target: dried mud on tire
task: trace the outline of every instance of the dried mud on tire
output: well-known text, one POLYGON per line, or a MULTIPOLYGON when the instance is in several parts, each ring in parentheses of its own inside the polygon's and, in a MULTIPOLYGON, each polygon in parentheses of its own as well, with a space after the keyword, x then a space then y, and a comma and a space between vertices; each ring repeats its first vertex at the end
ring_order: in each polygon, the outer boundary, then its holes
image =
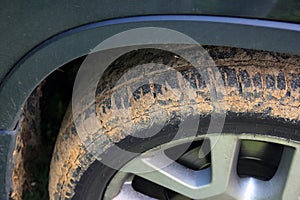
MULTIPOLYGON (((96 110, 101 129, 101 133, 108 136, 113 142, 118 142, 125 138, 128 131, 146 129, 154 118, 170 124, 174 118, 179 120, 183 116, 192 116, 198 114, 205 116, 211 114, 214 108, 210 96, 207 84, 203 81, 203 77, 188 62, 169 52, 163 52, 159 50, 148 49, 131 52, 117 59, 108 69, 99 82, 96 97, 96 110), (163 85, 156 85, 150 82, 133 91, 129 86, 145 79, 142 72, 138 72, 127 77, 127 82, 114 87, 119 78, 132 67, 150 62, 163 64, 177 70, 182 76, 176 76, 168 77, 163 85), (187 97, 182 94, 182 82, 184 78, 190 85, 187 97), (125 91, 123 96, 119 99, 111 95, 116 89, 125 91), (165 114, 161 115, 162 109, 165 114)), ((299 125, 300 103, 300 57, 291 55, 234 48, 206 46, 205 48, 213 59, 224 82, 224 95, 223 100, 226 112, 253 115, 263 118, 280 119, 288 123, 299 125)), ((84 145, 93 145, 102 151, 109 147, 100 135, 98 130, 89 135, 90 141, 83 145, 82 141, 79 137, 72 119, 71 109, 69 109, 62 124, 53 155, 51 165, 49 188, 51 199, 71 199, 81 176, 96 159, 85 149, 84 145)), ((77 120, 89 120, 91 106, 87 106, 77 120)), ((154 75, 163 76, 168 71, 157 71, 154 75)), ((91 124, 91 130, 93 130, 93 124, 91 124)))

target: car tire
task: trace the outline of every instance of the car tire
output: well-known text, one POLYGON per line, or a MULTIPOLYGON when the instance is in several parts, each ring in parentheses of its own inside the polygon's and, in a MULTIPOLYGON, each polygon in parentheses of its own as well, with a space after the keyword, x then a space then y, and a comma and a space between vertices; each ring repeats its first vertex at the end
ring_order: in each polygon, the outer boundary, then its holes
MULTIPOLYGON (((99 82, 96 94, 96 110, 98 119, 102 125, 102 133, 106 134, 106 139, 111 141, 127 151, 141 153, 172 141, 178 130, 179 124, 183 121, 191 119, 196 115, 200 116, 200 120, 197 135, 206 135, 210 119, 214 108, 207 84, 191 64, 173 53, 160 50, 148 49, 143 49, 131 52, 117 59, 109 68, 99 82), (183 91, 192 95, 188 97, 177 95, 182 92, 180 86, 182 79, 176 76, 170 77, 162 85, 155 85, 149 81, 148 85, 144 85, 137 89, 123 96, 120 102, 110 97, 120 76, 133 66, 141 65, 146 63, 160 63, 166 65, 179 72, 190 85, 189 91, 183 91), (158 125, 161 129, 156 135, 145 138, 136 138, 125 134, 126 130, 133 130, 137 134, 157 124, 149 122, 150 114, 151 109, 151 118, 160 119, 164 117, 158 125), (116 115, 125 110, 130 110, 130 118, 121 119, 116 115)), ((225 93, 223 99, 225 103, 226 119, 223 130, 224 135, 229 132, 238 135, 246 132, 259 135, 279 137, 288 140, 300 141, 299 129, 300 97, 299 93, 300 87, 300 57, 285 54, 236 48, 207 46, 205 48, 213 59, 224 83, 225 93)), ((84 143, 77 132, 70 107, 62 124, 57 140, 51 163, 49 187, 50 199, 97 199, 102 198, 109 183, 118 170, 104 164, 95 158, 94 154, 87 150, 86 145, 95 145, 102 154, 109 154, 113 160, 123 155, 114 155, 106 145, 110 142, 98 136, 100 130, 90 135, 92 139, 89 144, 84 143)), ((136 74, 131 74, 131 78, 120 86, 126 88, 129 83, 138 85, 139 81, 144 80, 146 72, 137 71, 136 74)), ((152 70, 152 76, 164 76, 164 72, 152 70)), ((89 121, 89 109, 81 112, 89 121)), ((124 165, 127 161, 121 159, 124 165)))

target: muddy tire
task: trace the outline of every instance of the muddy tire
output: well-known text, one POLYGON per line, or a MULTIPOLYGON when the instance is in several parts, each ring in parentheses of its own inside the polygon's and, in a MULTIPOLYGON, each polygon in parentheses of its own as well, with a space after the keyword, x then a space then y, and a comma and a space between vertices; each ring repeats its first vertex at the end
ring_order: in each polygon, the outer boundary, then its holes
MULTIPOLYGON (((62 124, 53 155, 51 165, 49 187, 50 199, 93 199, 92 193, 98 192, 94 195, 103 195, 105 188, 116 171, 102 164, 90 153, 86 150, 85 145, 93 145, 97 147, 96 151, 109 152, 108 141, 102 141, 108 139, 128 150, 136 152, 142 152, 171 140, 174 136, 171 130, 176 133, 176 128, 180 122, 196 115, 200 115, 203 125, 199 129, 197 134, 205 134, 207 127, 206 123, 214 109, 208 89, 208 84, 203 81, 203 77, 187 61, 169 52, 149 49, 131 52, 117 59, 108 69, 99 83, 96 96, 96 108, 97 116, 101 125, 101 131, 106 137, 99 136, 99 130, 90 135, 91 140, 83 143, 77 132, 73 121, 71 107, 68 111, 62 124), (145 71, 133 74, 118 88, 126 91, 121 99, 112 98, 116 83, 121 76, 134 66, 147 63, 158 63, 166 65, 178 71, 183 77, 171 76, 161 85, 152 84, 151 79, 146 85, 134 90, 128 86, 144 80, 145 71), (154 124, 151 119, 156 119, 157 125, 164 127, 156 136, 139 140, 128 139, 128 131, 142 132, 154 124), (184 79, 190 84, 189 91, 184 91, 188 96, 182 95, 182 83, 184 79), (131 113, 120 117, 119 113, 131 113), (97 175, 98 179, 94 180, 97 175)), ((247 129, 256 125, 255 133, 266 135, 273 135, 299 141, 300 98, 300 57, 283 54, 241 49, 220 47, 205 47, 214 61, 224 83, 225 90, 223 99, 228 118, 225 125, 224 132, 226 128, 237 134, 244 130, 238 125, 227 126, 233 122, 246 121, 250 119, 247 129), (258 130, 258 124, 266 121, 270 124, 278 124, 282 127, 291 127, 292 132, 280 131, 275 131, 273 125, 265 129, 258 130)), ((150 69, 153 76, 164 76, 165 71, 150 69)), ((81 118, 89 120, 89 107, 82 113, 81 118)))

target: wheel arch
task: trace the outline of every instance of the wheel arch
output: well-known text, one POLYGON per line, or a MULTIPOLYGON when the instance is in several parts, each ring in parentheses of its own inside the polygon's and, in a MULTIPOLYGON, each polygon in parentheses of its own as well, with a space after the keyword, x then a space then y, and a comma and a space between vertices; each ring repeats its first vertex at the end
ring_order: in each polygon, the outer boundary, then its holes
POLYGON ((206 45, 227 46, 280 52, 287 53, 300 54, 297 42, 300 41, 300 25, 280 22, 224 17, 204 16, 182 15, 164 15, 160 16, 144 16, 123 18, 104 21, 81 26, 54 36, 48 40, 45 41, 26 54, 13 68, 3 81, 0 88, 0 118, 2 119, 0 123, 0 130, 13 130, 16 126, 21 109, 28 97, 36 86, 50 74, 57 69, 67 63, 77 58, 88 54, 98 43, 111 36, 125 30, 141 27, 161 27, 173 29, 188 35, 200 43, 206 45))

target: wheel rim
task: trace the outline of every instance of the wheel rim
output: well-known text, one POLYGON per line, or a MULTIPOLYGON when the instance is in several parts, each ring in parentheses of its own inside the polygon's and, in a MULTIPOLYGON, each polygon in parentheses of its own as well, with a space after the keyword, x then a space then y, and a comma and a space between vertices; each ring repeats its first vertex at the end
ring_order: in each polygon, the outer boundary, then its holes
MULTIPOLYGON (((213 134, 204 137, 190 138, 178 141, 173 141, 150 150, 138 157, 128 162, 111 180, 104 194, 104 200, 111 199, 117 200, 122 199, 130 199, 134 200, 145 199, 210 199, 214 200, 239 199, 249 200, 252 199, 298 199, 300 190, 300 177, 299 168, 300 164, 299 143, 281 138, 268 136, 249 134, 243 134, 239 135, 231 134, 223 134, 219 137, 213 134), (206 155, 206 161, 198 165, 200 169, 192 169, 183 162, 179 161, 182 156, 176 161, 166 167, 160 168, 165 163, 170 163, 170 158, 166 153, 162 155, 161 150, 165 152, 177 146, 195 141, 202 141, 209 140, 211 144, 216 144, 212 147, 209 147, 210 153, 206 155), (255 166, 260 173, 255 173, 252 166, 255 166), (146 173, 140 173, 146 170, 150 171, 146 173), (146 191, 148 185, 151 191, 146 191), (245 170, 245 166, 249 168, 249 170, 245 170)), ((190 149, 182 155, 186 155, 185 160, 192 154, 190 149)), ((200 158, 205 159, 201 155, 200 158)))

